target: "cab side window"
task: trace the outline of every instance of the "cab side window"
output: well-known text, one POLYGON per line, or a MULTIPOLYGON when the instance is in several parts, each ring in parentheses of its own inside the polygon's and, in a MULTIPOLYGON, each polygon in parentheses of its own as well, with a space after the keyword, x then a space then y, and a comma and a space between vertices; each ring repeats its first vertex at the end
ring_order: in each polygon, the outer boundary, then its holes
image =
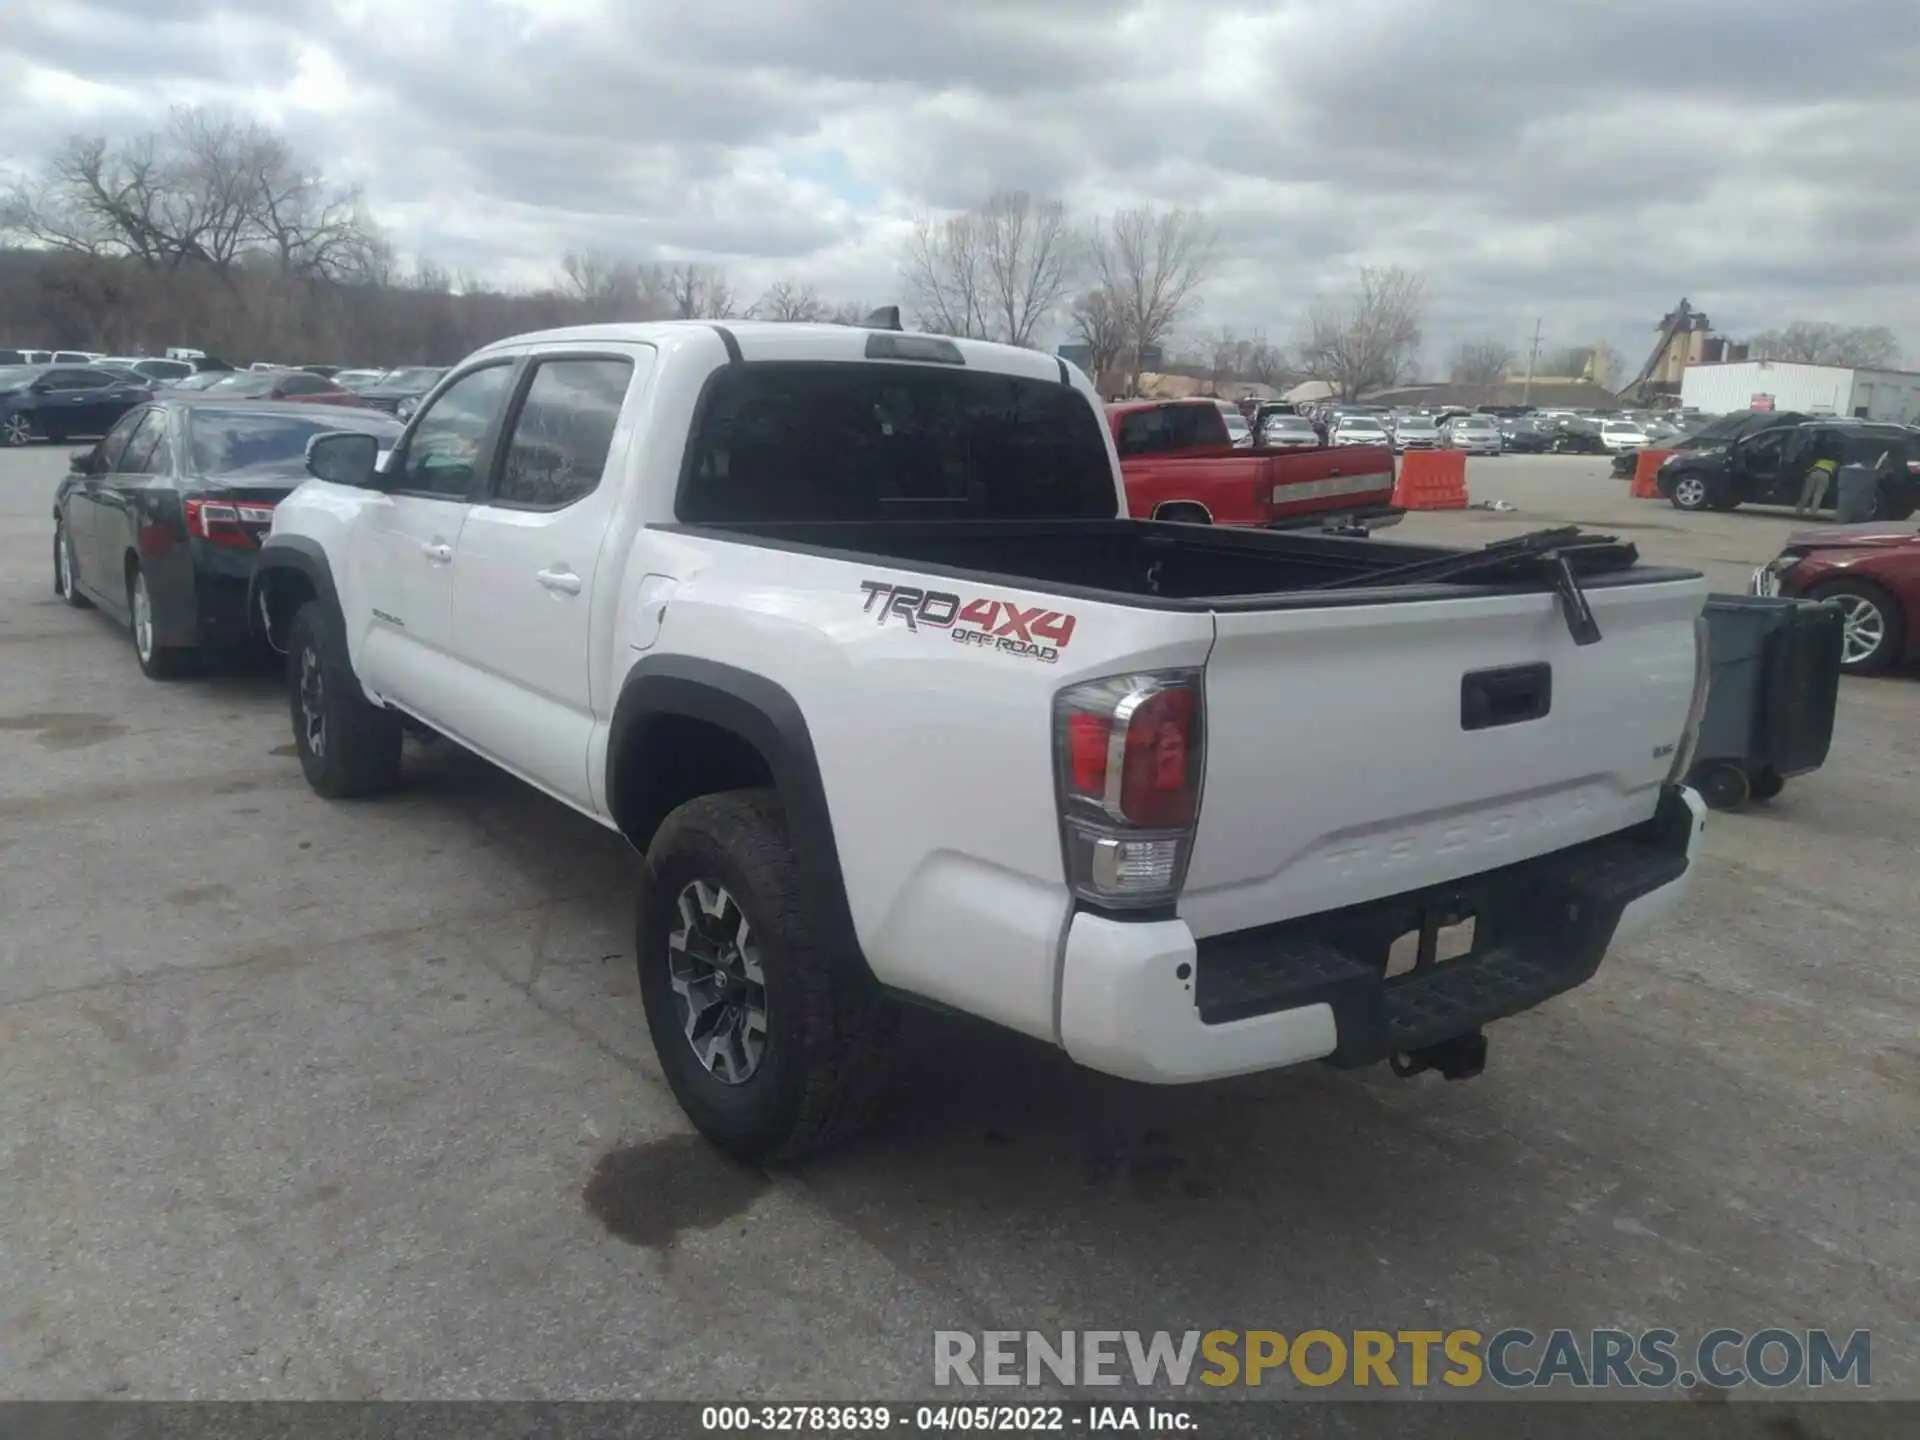
POLYGON ((493 502, 504 506, 544 509, 564 508, 588 496, 599 486, 633 370, 633 362, 622 358, 570 358, 538 361, 509 434, 493 502))
POLYGON ((450 500, 471 498, 487 457, 484 452, 491 427, 504 400, 512 373, 512 362, 503 362, 467 373, 441 394, 421 413, 407 439, 395 490, 450 500))

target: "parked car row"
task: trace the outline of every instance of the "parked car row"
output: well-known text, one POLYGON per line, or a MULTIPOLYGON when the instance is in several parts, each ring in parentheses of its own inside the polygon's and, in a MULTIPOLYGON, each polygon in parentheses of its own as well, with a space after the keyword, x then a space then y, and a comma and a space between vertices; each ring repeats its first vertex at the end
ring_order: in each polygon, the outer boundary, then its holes
POLYGON ((58 441, 103 435, 127 412, 166 391, 206 394, 228 400, 273 400, 373 409, 406 419, 445 371, 431 367, 409 367, 385 371, 362 370, 360 386, 349 386, 302 368, 192 369, 189 361, 154 359, 102 360, 93 363, 0 366, 0 444, 17 447, 39 440, 58 441), (153 367, 188 366, 188 373, 162 377, 153 367))

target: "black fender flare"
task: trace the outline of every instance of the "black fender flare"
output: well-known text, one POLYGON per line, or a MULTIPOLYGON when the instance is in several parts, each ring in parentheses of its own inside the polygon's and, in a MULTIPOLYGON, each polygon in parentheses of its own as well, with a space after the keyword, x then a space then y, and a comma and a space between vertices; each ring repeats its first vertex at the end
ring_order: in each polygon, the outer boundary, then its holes
POLYGON ((786 816, 793 851, 824 939, 867 969, 851 913, 820 768, 804 713, 787 690, 764 676, 715 661, 684 655, 648 655, 635 662, 623 683, 610 726, 606 761, 604 794, 613 820, 637 847, 644 848, 651 835, 635 835, 629 823, 634 817, 620 813, 626 777, 622 772, 629 740, 650 717, 672 716, 701 721, 728 732, 754 747, 767 763, 786 816))
POLYGON ((269 535, 263 542, 249 580, 246 611, 250 628, 278 647, 278 638, 271 634, 261 614, 261 596, 275 573, 294 572, 306 577, 319 598, 339 614, 339 601, 330 563, 324 549, 317 541, 305 536, 269 535))

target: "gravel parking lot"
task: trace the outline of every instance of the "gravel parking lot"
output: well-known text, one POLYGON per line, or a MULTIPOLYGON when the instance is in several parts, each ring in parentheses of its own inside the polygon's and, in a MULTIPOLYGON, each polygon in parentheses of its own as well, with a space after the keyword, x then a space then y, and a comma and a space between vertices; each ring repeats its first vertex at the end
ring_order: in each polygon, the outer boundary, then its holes
MULTIPOLYGON (((1920 901, 1912 874, 1920 816, 1920 694, 1911 678, 1846 682, 1833 757, 1770 805, 1714 820, 1689 909, 1569 996, 1494 1028, 1488 1073, 1471 1085, 1315 1068, 1201 1089, 1152 1090, 1081 1072, 1045 1048, 942 1018, 916 1017, 896 1100, 880 1128, 852 1150, 774 1176, 732 1167, 690 1137, 650 1058, 631 970, 632 855, 589 822, 442 744, 412 753, 406 791, 381 802, 330 806, 301 782, 277 677, 238 671, 162 685, 142 679, 124 634, 52 595, 49 506, 64 448, 0 453, 0 1371, 3 1396, 904 1398, 929 1393, 935 1328, 1645 1328, 1871 1328, 1874 1394, 1920 1397, 1920 1204, 1913 1160, 1920 1119, 1920 901)), ((1692 516, 1628 497, 1600 459, 1475 460, 1471 491, 1520 509, 1410 518, 1403 533, 1477 542, 1563 520, 1592 523, 1738 590, 1790 525, 1754 512, 1692 516)))

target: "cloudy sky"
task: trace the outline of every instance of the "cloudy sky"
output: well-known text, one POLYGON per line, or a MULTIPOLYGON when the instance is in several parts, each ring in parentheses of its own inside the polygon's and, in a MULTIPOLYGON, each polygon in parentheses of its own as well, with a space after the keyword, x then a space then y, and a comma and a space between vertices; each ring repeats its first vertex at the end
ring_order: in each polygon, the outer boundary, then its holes
POLYGON ((510 283, 543 283, 569 247, 720 264, 748 295, 779 277, 812 282, 830 299, 897 300, 900 241, 918 213, 973 204, 998 185, 1058 196, 1088 216, 1144 201, 1204 207, 1218 223, 1221 258, 1190 332, 1227 325, 1290 341, 1308 302, 1365 263, 1403 263, 1428 277, 1430 359, 1468 335, 1525 344, 1540 317, 1548 343, 1611 342, 1637 367, 1660 315, 1684 294, 1734 336, 1801 318, 1889 324, 1920 368, 1920 8, 1911 0, 1283 0, 1262 4, 1140 0, 562 0, 53 0, 0 9, 0 168, 26 169, 70 132, 111 135, 153 128, 172 103, 221 104, 268 118, 339 178, 359 182, 401 250, 510 283))

